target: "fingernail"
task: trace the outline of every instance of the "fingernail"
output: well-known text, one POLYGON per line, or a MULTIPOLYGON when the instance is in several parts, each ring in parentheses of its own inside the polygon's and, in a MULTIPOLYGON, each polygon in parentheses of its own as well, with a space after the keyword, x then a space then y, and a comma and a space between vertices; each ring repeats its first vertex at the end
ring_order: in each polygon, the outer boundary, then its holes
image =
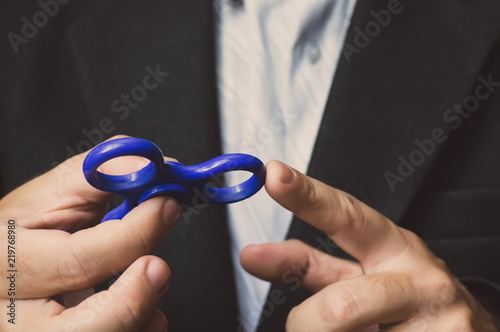
POLYGON ((180 207, 178 203, 175 199, 168 197, 165 202, 163 207, 162 214, 162 220, 165 224, 170 225, 172 225, 177 219, 179 217, 181 212, 180 207))
POLYGON ((279 178, 281 183, 284 184, 288 184, 292 183, 295 180, 296 176, 295 172, 289 167, 286 164, 282 163, 281 172, 280 170, 279 178))
POLYGON ((167 268, 164 264, 153 261, 150 261, 147 268, 147 273, 148 277, 153 285, 160 294, 166 286, 169 279, 169 272, 167 268))

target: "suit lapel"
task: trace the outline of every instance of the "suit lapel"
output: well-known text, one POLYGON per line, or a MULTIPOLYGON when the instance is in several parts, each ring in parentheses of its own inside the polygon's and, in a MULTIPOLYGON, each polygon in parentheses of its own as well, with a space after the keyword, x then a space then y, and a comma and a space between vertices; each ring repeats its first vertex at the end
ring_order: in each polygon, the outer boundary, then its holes
MULTIPOLYGON (((436 143, 436 151, 424 158, 424 162, 408 175, 398 172, 398 155, 409 161, 413 151, 420 150, 414 140, 423 140, 430 137, 434 129, 441 128, 446 135, 452 135, 450 124, 443 120, 444 113, 456 103, 461 103, 476 83, 476 78, 489 49, 493 43, 495 30, 491 30, 491 26, 478 17, 473 24, 463 24, 471 20, 469 10, 452 1, 440 4, 431 1, 415 2, 402 1, 401 13, 393 16, 391 22, 376 35, 365 48, 359 48, 361 53, 351 55, 349 64, 346 57, 342 57, 334 81, 309 169, 309 174, 335 187, 348 192, 397 222, 421 183, 435 158, 444 145, 436 143), (395 184, 392 191, 384 175, 387 171, 403 177, 404 182, 395 184), (453 20, 448 19, 451 12, 455 15, 453 20)), ((366 25, 375 21, 372 10, 378 11, 387 8, 387 1, 367 1, 359 0, 345 44, 356 45, 357 28, 365 30, 366 25)))
MULTIPOLYGON (((308 172, 313 177, 353 195, 397 223, 417 191, 436 157, 446 143, 436 144, 434 152, 426 155, 422 164, 403 174, 399 174, 400 155, 407 160, 414 151, 420 151, 414 140, 429 139, 436 128, 442 129, 444 135, 453 135, 450 125, 443 120, 443 114, 456 103, 461 103, 476 83, 476 77, 495 37, 495 29, 491 29, 494 22, 470 15, 474 10, 452 1, 437 2, 431 1, 402 1, 397 14, 393 14, 390 22, 376 34, 374 29, 368 37, 360 37, 358 32, 377 21, 372 11, 387 10, 388 0, 369 1, 359 0, 356 7, 345 42, 347 51, 350 46, 356 47, 356 51, 348 56, 344 53, 339 62, 308 172), (390 187, 385 176, 389 171, 403 180, 390 187)), ((276 305, 269 296, 263 312, 263 322, 258 331, 283 331, 288 312, 306 298, 308 292, 296 289, 295 280, 289 278, 287 283, 272 286, 270 292, 281 292, 287 301, 276 305), (271 314, 266 315, 271 305, 273 309, 271 314)), ((326 235, 295 217, 287 238, 298 238, 312 246, 338 256, 346 256, 326 235)), ((486 13, 488 8, 479 8, 486 13)))

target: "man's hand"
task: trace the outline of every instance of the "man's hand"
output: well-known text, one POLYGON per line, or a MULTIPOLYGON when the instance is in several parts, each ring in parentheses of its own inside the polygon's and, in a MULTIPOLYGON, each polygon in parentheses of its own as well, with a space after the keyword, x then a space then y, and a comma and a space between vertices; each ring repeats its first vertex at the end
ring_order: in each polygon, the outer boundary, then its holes
POLYGON ((498 331, 498 323, 451 274, 443 261, 433 255, 421 239, 413 233, 397 226, 385 217, 348 194, 328 186, 287 167, 282 163, 274 161, 267 164, 266 190, 273 199, 311 225, 323 231, 338 245, 358 261, 357 263, 329 256, 296 240, 247 247, 241 254, 242 265, 249 272, 260 278, 275 282, 281 282, 284 275, 292 271, 301 271, 302 285, 316 293, 291 311, 287 321, 287 331, 479 331, 498 331))
MULTIPOLYGON (((7 252, 8 242, 8 220, 15 220, 15 325, 8 322, 9 317, 4 314, 0 322, 0 331, 166 331, 166 317, 154 307, 168 287, 171 272, 165 262, 155 256, 146 256, 153 252, 171 229, 180 212, 178 205, 173 199, 162 197, 151 199, 134 209, 120 221, 113 220, 98 224, 105 213, 111 195, 92 188, 85 180, 82 171, 82 163, 85 155, 79 155, 67 161, 51 171, 31 181, 12 192, 0 201, 0 277, 0 305, 5 311, 10 302, 9 290, 12 286, 9 280, 7 252), (126 270, 108 290, 93 295, 89 289, 124 270, 126 270)), ((111 162, 102 166, 107 174, 120 174, 133 171, 146 164, 142 158, 126 157, 128 159, 115 163, 111 162)))

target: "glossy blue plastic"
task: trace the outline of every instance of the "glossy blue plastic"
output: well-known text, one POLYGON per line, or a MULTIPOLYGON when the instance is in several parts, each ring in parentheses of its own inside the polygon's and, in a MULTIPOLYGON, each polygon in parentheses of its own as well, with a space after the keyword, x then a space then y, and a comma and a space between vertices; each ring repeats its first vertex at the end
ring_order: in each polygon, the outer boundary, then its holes
POLYGON ((154 144, 146 140, 137 138, 120 138, 103 143, 90 151, 83 163, 83 171, 86 179, 91 185, 100 190, 121 195, 126 199, 120 206, 112 210, 103 218, 102 222, 112 219, 121 219, 132 209, 146 200, 161 195, 166 195, 174 198, 179 201, 184 208, 209 203, 231 203, 243 200, 251 196, 261 189, 265 181, 265 167, 261 161, 253 156, 242 154, 229 154, 220 156, 198 165, 187 166, 174 162, 165 162, 161 150, 154 144), (147 166, 133 173, 124 175, 110 175, 99 172, 98 167, 107 161, 118 157, 131 155, 140 156, 151 160, 147 166), (223 187, 222 174, 239 170, 254 173, 249 179, 242 183, 229 187, 223 187))

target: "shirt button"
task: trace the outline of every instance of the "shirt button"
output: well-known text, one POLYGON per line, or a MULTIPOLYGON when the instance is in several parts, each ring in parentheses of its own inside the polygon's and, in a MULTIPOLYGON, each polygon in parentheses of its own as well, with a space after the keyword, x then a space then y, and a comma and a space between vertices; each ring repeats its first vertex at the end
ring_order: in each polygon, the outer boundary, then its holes
POLYGON ((307 52, 308 57, 312 64, 316 64, 321 58, 321 51, 317 44, 313 42, 308 45, 307 52))

